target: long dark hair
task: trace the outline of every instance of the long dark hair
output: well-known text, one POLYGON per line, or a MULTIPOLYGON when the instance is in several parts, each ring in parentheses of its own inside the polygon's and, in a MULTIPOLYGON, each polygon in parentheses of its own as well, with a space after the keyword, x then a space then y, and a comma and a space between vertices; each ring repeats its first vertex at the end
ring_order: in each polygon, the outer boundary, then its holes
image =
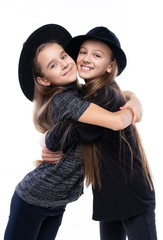
MULTIPOLYGON (((95 143, 94 142, 90 142, 90 143, 83 144, 83 150, 85 166, 86 184, 88 187, 91 183, 92 184, 94 188, 96 181, 99 188, 100 189, 101 189, 100 168, 100 154, 98 149, 95 143)), ((112 72, 111 73, 107 73, 103 76, 86 82, 84 99, 88 99, 96 93, 98 89, 102 88, 108 85, 111 86, 115 93, 115 99, 116 99, 120 97, 125 102, 122 92, 115 80, 118 70, 118 69, 116 61, 115 59, 113 62, 112 68, 112 72)), ((135 139, 137 143, 141 158, 141 164, 143 172, 145 178, 149 184, 149 185, 152 191, 153 188, 152 179, 151 173, 147 159, 142 143, 140 136, 136 127, 136 126, 131 125, 130 128, 132 135, 135 139)), ((120 134, 121 142, 125 143, 128 147, 130 152, 131 160, 131 175, 132 177, 133 161, 133 152, 132 148, 130 144, 127 140, 125 134, 125 130, 120 130, 120 134)), ((107 97, 107 93, 106 91, 106 96, 103 97, 107 97)))

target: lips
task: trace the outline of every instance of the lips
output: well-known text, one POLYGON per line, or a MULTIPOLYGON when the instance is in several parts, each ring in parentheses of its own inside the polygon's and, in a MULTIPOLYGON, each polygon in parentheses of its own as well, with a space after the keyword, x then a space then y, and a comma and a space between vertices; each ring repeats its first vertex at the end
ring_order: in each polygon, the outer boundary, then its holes
POLYGON ((94 69, 94 68, 82 65, 81 64, 81 68, 82 70, 88 72, 86 71, 90 71, 94 69))
POLYGON ((63 76, 67 75, 68 74, 72 71, 72 66, 68 71, 63 74, 63 76))

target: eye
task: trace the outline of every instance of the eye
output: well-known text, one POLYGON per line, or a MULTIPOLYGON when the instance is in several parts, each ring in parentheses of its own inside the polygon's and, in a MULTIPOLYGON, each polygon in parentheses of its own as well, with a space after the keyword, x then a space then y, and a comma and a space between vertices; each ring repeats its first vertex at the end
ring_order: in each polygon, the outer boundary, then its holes
POLYGON ((86 54, 86 51, 81 50, 79 53, 80 54, 84 54, 82 55, 86 54))
POLYGON ((93 55, 97 58, 98 58, 102 57, 98 54, 93 55))
POLYGON ((65 59, 67 56, 67 54, 64 54, 62 57, 62 59, 65 59))
POLYGON ((57 64, 53 63, 54 64, 51 64, 50 68, 52 69, 56 67, 57 64))

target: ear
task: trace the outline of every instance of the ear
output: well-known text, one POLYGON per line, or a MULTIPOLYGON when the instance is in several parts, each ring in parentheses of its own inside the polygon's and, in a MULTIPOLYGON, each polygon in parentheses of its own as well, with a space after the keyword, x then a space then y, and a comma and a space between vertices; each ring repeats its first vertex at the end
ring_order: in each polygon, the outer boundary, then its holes
POLYGON ((49 86, 52 84, 46 79, 41 77, 37 77, 36 80, 40 85, 45 86, 49 86))
POLYGON ((107 69, 107 73, 111 73, 113 64, 113 60, 109 65, 107 69))

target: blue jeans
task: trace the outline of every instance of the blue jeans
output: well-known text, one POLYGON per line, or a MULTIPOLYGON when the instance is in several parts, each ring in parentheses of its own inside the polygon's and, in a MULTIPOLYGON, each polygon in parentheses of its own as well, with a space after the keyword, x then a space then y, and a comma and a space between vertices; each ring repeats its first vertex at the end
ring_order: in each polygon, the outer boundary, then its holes
POLYGON ((50 208, 43 208, 32 205, 29 204, 22 200, 17 194, 18 193, 14 193, 11 203, 11 206, 9 219, 5 233, 4 240, 54 240, 57 234, 59 228, 61 224, 63 215, 65 210, 65 206, 62 206, 50 208))
POLYGON ((143 215, 134 216, 124 220, 120 221, 100 221, 100 234, 101 240, 126 240, 127 235, 129 240, 157 240, 156 228, 155 223, 155 214, 154 212, 150 212, 143 215))

